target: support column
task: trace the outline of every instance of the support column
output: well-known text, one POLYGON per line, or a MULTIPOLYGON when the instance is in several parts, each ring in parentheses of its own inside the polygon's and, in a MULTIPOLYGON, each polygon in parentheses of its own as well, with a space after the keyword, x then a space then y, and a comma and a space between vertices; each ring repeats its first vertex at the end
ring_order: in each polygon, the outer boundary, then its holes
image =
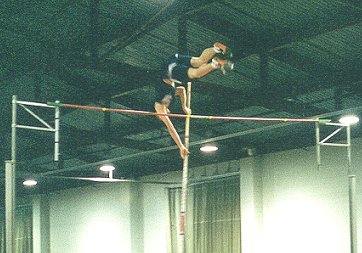
POLYGON ((143 253, 144 251, 144 212, 144 207, 143 198, 144 200, 143 191, 143 185, 136 183, 129 183, 130 191, 130 221, 131 253, 143 253))
POLYGON ((32 212, 33 230, 32 228, 33 234, 33 253, 37 253, 50 252, 50 244, 49 211, 49 204, 48 200, 46 196, 38 195, 33 198, 32 203, 32 212))
POLYGON ((15 218, 14 220, 15 214, 15 163, 12 161, 6 161, 5 168, 5 210, 6 208, 5 215, 5 221, 6 233, 5 237, 6 241, 6 253, 15 253, 15 218))
POLYGON ((185 15, 182 15, 182 16, 178 18, 178 53, 183 54, 187 54, 187 19, 185 15))
POLYGON ((260 157, 252 157, 242 161, 240 165, 240 199, 241 221, 241 248, 243 253, 261 253, 262 237, 262 220, 263 216, 262 193, 262 170, 260 157))

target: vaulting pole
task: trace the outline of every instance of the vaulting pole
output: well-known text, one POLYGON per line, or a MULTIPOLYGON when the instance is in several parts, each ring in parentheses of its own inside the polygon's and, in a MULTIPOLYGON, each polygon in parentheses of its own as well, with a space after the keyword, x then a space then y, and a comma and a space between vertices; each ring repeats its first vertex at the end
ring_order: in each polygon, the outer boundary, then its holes
MULTIPOLYGON (((179 248, 179 253, 184 253, 185 251, 185 229, 186 207, 187 190, 188 180, 188 161, 189 155, 187 154, 183 162, 183 171, 182 182, 181 203, 180 223, 179 248)), ((190 118, 190 114, 188 114, 185 121, 185 146, 188 150, 189 148, 189 138, 190 118)), ((187 107, 190 108, 191 104, 191 82, 188 82, 187 87, 187 107)))

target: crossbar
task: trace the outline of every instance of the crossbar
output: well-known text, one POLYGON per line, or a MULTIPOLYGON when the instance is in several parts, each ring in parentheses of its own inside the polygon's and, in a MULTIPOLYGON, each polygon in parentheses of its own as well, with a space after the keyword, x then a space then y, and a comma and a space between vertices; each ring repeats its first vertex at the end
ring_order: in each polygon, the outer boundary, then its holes
POLYGON ((111 112, 115 113, 132 114, 154 116, 165 116, 179 118, 184 118, 201 119, 216 120, 239 121, 249 121, 284 122, 302 122, 319 123, 323 124, 328 123, 332 120, 326 119, 322 119, 316 118, 308 119, 286 118, 276 118, 254 117, 230 117, 224 116, 202 115, 195 115, 173 114, 174 113, 166 114, 152 112, 136 110, 121 109, 109 108, 90 106, 78 105, 52 102, 48 102, 49 105, 70 108, 95 111, 111 112))

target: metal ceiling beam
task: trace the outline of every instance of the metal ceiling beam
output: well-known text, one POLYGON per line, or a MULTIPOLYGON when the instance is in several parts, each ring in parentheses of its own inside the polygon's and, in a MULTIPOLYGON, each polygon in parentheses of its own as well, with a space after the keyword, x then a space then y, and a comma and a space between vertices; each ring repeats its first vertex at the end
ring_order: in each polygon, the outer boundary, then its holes
POLYGON ((349 6, 357 9, 362 11, 362 2, 359 0, 338 0, 338 2, 349 5, 349 6))
POLYGON ((297 93, 293 91, 286 91, 283 84, 277 87, 262 88, 254 90, 251 94, 246 94, 241 91, 235 89, 212 83, 203 82, 198 79, 193 87, 193 92, 211 96, 215 98, 218 102, 206 106, 202 108, 202 114, 220 114, 222 115, 228 112, 252 106, 260 106, 274 110, 287 112, 298 115, 308 116, 326 113, 326 111, 320 108, 315 107, 311 104, 303 103, 290 99, 297 93))
POLYGON ((309 58, 305 55, 297 54, 295 50, 287 49, 282 50, 284 51, 273 52, 272 54, 273 58, 275 58, 305 72, 309 73, 313 78, 314 87, 317 86, 323 86, 327 87, 334 86, 340 82, 347 83, 345 82, 351 83, 356 82, 361 80, 360 73, 359 75, 362 64, 358 62, 351 62, 347 65, 339 65, 337 70, 326 65, 324 65, 313 63, 311 58, 309 58))
POLYGON ((314 26, 313 29, 307 30, 303 27, 303 34, 296 31, 292 33, 284 30, 267 21, 254 16, 240 9, 235 8, 232 4, 224 2, 222 4, 229 8, 234 10, 242 14, 250 17, 261 23, 264 28, 260 33, 246 30, 242 27, 234 24, 222 18, 215 18, 213 14, 205 13, 191 17, 190 18, 191 20, 204 26, 211 30, 230 38, 232 41, 232 45, 235 57, 238 59, 251 54, 257 54, 261 51, 272 51, 291 46, 293 43, 333 31, 361 22, 361 20, 358 16, 358 10, 354 15, 346 13, 352 18, 346 20, 344 16, 341 16, 339 21, 337 16, 334 23, 326 22, 325 27, 321 26, 317 30, 314 26))
POLYGON ((89 12, 90 28, 89 32, 90 52, 91 62, 93 67, 96 68, 99 62, 98 52, 97 47, 99 43, 100 23, 99 17, 100 15, 99 11, 100 5, 100 0, 92 0, 90 1, 89 12))
POLYGON ((185 14, 189 11, 195 12, 198 9, 202 9, 206 5, 210 4, 217 0, 212 0, 206 1, 208 0, 192 1, 180 2, 173 0, 167 2, 163 8, 157 13, 143 24, 139 29, 135 29, 133 33, 122 39, 116 42, 105 52, 100 53, 102 59, 105 59, 113 53, 123 48, 132 43, 149 32, 150 30, 154 29, 165 22, 170 19, 177 18, 185 14), (179 10, 185 10, 183 12, 179 10))

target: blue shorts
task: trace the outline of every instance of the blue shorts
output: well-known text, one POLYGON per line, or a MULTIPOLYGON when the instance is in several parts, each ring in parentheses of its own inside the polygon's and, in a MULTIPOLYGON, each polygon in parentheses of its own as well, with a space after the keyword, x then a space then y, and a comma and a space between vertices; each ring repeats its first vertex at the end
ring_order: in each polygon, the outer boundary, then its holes
POLYGON ((160 81, 155 84, 155 102, 163 103, 166 95, 172 100, 175 95, 176 88, 167 84, 162 80, 167 79, 179 84, 183 84, 187 83, 188 77, 188 70, 191 66, 191 56, 186 55, 174 54, 161 66, 160 81))

